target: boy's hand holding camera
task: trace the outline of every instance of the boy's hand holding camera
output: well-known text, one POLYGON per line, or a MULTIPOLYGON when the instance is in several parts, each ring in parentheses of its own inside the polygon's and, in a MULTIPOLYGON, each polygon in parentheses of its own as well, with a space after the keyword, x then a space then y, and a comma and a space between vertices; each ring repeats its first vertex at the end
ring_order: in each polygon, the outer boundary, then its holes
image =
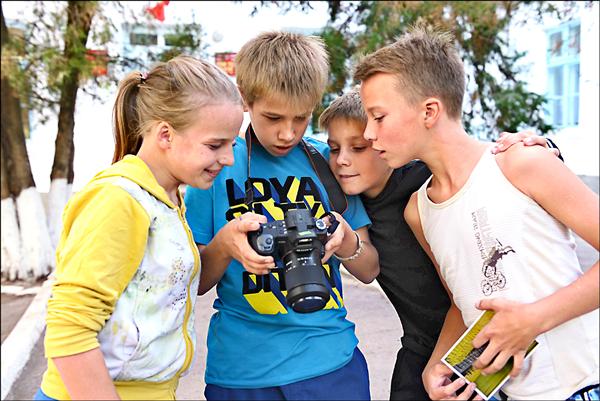
MULTIPOLYGON (((343 217, 338 212, 331 212, 339 223, 338 227, 335 230, 329 237, 325 247, 325 254, 321 261, 324 263, 334 254, 342 256, 345 255, 351 256, 357 249, 357 241, 353 230, 343 217)), ((331 222, 328 216, 325 218, 330 226, 331 222)))
POLYGON ((267 220, 265 216, 249 212, 247 212, 237 218, 230 221, 217 233, 213 242, 221 244, 222 252, 230 258, 238 260, 248 272, 259 275, 268 274, 271 269, 276 267, 273 256, 264 256, 260 255, 254 251, 248 242, 247 237, 248 232, 259 230, 261 222, 266 224, 267 220))

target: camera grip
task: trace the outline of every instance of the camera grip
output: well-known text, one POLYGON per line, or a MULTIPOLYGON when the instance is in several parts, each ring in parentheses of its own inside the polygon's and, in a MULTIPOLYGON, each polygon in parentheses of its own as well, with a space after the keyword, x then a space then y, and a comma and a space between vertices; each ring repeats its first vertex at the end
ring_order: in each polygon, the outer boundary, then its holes
POLYGON ((259 230, 255 231, 251 231, 247 233, 248 241, 251 247, 259 254, 263 256, 268 256, 273 254, 275 243, 274 239, 272 235, 268 233, 264 233, 261 226, 259 230))

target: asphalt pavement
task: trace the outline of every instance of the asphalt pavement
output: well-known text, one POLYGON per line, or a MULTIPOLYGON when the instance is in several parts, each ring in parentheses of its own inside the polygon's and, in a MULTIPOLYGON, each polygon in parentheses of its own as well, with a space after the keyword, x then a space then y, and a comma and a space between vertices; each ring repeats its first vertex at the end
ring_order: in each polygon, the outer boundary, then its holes
MULTIPOLYGON (((368 362, 371 387, 371 395, 374 400, 389 399, 389 389, 391 376, 397 352, 400 348, 401 325, 393 308, 377 284, 364 285, 349 274, 344 274, 344 299, 348 312, 348 318, 356 324, 356 332, 359 339, 359 346, 368 362)), ((177 399, 186 400, 204 400, 204 364, 206 356, 206 337, 209 320, 214 310, 212 306, 216 293, 214 289, 198 298, 196 306, 195 323, 198 337, 196 354, 190 372, 181 379, 177 394, 177 399)), ((46 367, 46 361, 44 357, 43 332, 32 351, 29 360, 5 399, 10 400, 22 400, 31 399, 37 390, 46 367)))

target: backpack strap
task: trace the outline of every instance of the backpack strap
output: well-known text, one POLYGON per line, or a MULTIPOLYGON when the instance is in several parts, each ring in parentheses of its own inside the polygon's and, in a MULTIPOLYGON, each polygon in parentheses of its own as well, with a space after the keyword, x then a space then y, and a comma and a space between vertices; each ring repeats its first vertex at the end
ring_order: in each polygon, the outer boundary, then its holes
POLYGON ((347 199, 338 182, 335 178, 331 170, 327 161, 319 151, 312 145, 303 139, 300 143, 308 158, 314 170, 317 174, 320 180, 325 187, 328 196, 330 207, 333 210, 341 214, 345 212, 348 206, 347 199))
POLYGON ((252 146, 252 141, 254 140, 255 136, 253 129, 250 123, 245 133, 245 138, 247 150, 247 176, 248 178, 245 183, 245 203, 247 207, 250 212, 254 212, 253 206, 254 198, 254 189, 250 179, 251 154, 252 146))

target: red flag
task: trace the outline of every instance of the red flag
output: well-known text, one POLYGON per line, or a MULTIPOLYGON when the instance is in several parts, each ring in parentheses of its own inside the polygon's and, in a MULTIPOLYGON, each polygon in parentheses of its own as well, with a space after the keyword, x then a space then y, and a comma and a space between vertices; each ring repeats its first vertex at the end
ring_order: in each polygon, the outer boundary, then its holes
POLYGON ((145 10, 155 17, 155 18, 162 22, 163 22, 165 18, 164 11, 164 7, 169 4, 169 0, 165 0, 158 3, 153 7, 149 7, 145 10))

